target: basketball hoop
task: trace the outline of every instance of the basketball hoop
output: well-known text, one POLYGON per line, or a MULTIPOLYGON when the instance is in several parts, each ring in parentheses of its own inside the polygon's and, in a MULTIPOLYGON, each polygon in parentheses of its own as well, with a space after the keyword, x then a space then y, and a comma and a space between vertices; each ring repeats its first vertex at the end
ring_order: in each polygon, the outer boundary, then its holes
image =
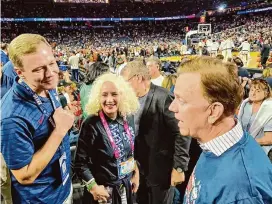
POLYGON ((203 34, 207 35, 211 34, 211 24, 198 24, 198 33, 205 33, 203 34))

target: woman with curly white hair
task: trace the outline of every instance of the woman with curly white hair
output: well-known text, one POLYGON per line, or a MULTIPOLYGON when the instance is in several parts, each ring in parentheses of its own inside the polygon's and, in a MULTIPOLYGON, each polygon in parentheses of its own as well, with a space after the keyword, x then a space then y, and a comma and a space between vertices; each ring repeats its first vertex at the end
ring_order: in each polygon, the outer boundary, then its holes
POLYGON ((84 189, 83 203, 96 203, 100 202, 116 204, 132 204, 132 193, 136 193, 139 185, 139 172, 136 164, 134 160, 134 146, 135 132, 133 114, 139 109, 139 102, 134 92, 128 83, 122 77, 107 73, 97 78, 93 85, 86 108, 89 115, 84 122, 81 128, 75 160, 75 170, 78 175, 85 183, 86 188, 84 189))

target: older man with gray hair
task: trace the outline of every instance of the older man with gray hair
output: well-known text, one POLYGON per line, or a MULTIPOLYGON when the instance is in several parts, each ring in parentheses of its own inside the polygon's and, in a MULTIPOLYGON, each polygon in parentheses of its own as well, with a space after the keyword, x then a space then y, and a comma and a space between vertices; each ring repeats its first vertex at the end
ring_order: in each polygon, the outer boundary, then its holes
POLYGON ((151 57, 147 59, 146 64, 147 67, 150 73, 151 77, 151 82, 156 85, 158 86, 162 86, 162 81, 163 83, 164 78, 161 74, 161 62, 159 58, 155 57, 151 57))
POLYGON ((129 62, 120 74, 129 82, 134 89, 139 99, 140 105, 140 109, 135 116, 135 133, 136 137, 135 142, 135 159, 140 163, 140 186, 137 195, 139 204, 172 204, 174 195, 174 186, 180 184, 185 181, 185 176, 184 172, 188 170, 189 154, 189 148, 191 140, 187 137, 183 137, 180 135, 178 125, 173 113, 168 110, 169 106, 173 100, 173 96, 168 90, 151 83, 150 79, 151 79, 149 72, 142 60, 129 62))
POLYGON ((197 139, 203 151, 190 178, 183 203, 188 204, 192 203, 196 204, 210 203, 223 204, 247 204, 252 203, 267 204, 272 203, 272 166, 267 156, 251 135, 244 131, 240 122, 235 117, 235 112, 242 100, 242 88, 234 71, 228 64, 210 57, 200 57, 183 64, 180 70, 175 89, 175 98, 169 109, 175 113, 175 117, 179 120, 178 126, 181 134, 187 136, 197 139))

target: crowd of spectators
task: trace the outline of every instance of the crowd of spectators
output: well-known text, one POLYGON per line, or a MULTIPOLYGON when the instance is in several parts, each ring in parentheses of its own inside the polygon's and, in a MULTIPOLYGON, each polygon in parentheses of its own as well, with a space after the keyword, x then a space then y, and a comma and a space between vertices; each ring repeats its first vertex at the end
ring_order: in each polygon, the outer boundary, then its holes
POLYGON ((262 13, 259 15, 254 14, 248 15, 235 15, 220 17, 214 18, 210 18, 210 22, 213 26, 213 31, 215 34, 216 32, 218 37, 228 34, 233 35, 238 33, 244 36, 246 35, 252 37, 257 36, 261 34, 265 34, 266 36, 266 33, 270 32, 272 24, 271 12, 266 12, 268 13, 262 13), (220 24, 216 22, 221 22, 220 24))
POLYGON ((230 3, 230 7, 223 11, 216 11, 220 5, 218 1, 193 0, 195 1, 169 2, 152 3, 138 2, 131 3, 123 2, 104 4, 66 4, 60 3, 58 4, 50 2, 47 3, 43 1, 31 5, 21 1, 15 2, 17 1, 6 2, 2 4, 1 15, 3 17, 9 18, 46 17, 54 18, 63 17, 74 17, 107 18, 146 17, 155 17, 178 16, 195 14, 196 15, 201 15, 205 10, 213 11, 212 12, 207 12, 207 16, 210 13, 213 15, 230 14, 237 13, 238 10, 243 10, 247 9, 258 8, 269 5, 268 3, 263 3, 263 1, 257 2, 250 4, 250 0, 247 5, 241 6, 234 2, 230 3))
MULTIPOLYGON (((198 19, 181 20, 151 22, 105 22, 101 23, 75 22, 32 22, 18 23, 10 22, 2 24, 2 42, 8 43, 16 36, 22 33, 39 33, 46 37, 50 43, 54 44, 55 51, 62 56, 68 55, 71 50, 87 50, 88 53, 92 51, 107 55, 117 48, 124 49, 125 47, 128 49, 127 54, 133 53, 135 55, 139 55, 142 49, 151 55, 159 47, 163 47, 164 52, 168 53, 178 51, 184 42, 186 32, 185 28, 192 30, 197 29, 198 19)), ((211 23, 212 27, 212 32, 211 37, 220 43, 225 36, 231 36, 235 46, 238 47, 246 37, 258 52, 262 43, 266 39, 271 43, 271 36, 272 19, 268 12, 256 14, 240 15, 209 17, 207 19, 207 23, 211 23)))
POLYGON ((11 4, 7 4, 3 5, 2 10, 2 16, 9 17, 62 17, 85 17, 102 18, 107 17, 111 18, 114 17, 118 18, 133 17, 160 17, 169 16, 186 15, 190 15, 199 12, 202 5, 203 9, 204 1, 200 1, 199 7, 191 6, 195 3, 185 4, 179 2, 175 3, 175 2, 160 4, 162 3, 155 4, 137 3, 133 4, 128 3, 108 4, 99 5, 93 4, 79 4, 73 5, 61 4, 31 5, 31 7, 25 4, 15 7, 11 4))

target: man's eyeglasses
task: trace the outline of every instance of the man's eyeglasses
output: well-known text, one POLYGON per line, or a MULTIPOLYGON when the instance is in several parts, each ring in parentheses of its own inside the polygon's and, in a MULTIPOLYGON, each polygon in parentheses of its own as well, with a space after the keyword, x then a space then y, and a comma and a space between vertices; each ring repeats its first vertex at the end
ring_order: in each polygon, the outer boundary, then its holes
POLYGON ((133 75, 128 79, 127 80, 128 82, 134 77, 138 75, 135 75, 137 74, 133 75))

